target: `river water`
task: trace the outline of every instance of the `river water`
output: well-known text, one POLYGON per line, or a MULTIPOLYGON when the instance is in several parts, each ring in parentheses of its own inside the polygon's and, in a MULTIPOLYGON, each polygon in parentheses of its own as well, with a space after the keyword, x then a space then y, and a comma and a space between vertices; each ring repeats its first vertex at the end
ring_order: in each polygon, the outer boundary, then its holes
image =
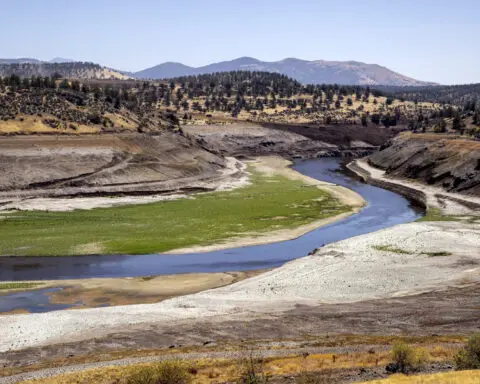
POLYGON ((66 257, 16 257, 0 258, 0 281, 46 280, 104 277, 125 277, 202 272, 222 272, 271 268, 279 266, 287 261, 307 255, 312 250, 323 245, 395 225, 413 221, 422 216, 422 210, 414 206, 405 198, 390 191, 363 183, 341 171, 340 159, 318 159, 297 162, 293 168, 306 175, 321 180, 341 185, 356 191, 367 201, 368 205, 358 213, 333 224, 319 228, 296 239, 270 244, 243 247, 205 253, 197 253, 178 255, 159 254, 145 255, 72 256, 66 257))

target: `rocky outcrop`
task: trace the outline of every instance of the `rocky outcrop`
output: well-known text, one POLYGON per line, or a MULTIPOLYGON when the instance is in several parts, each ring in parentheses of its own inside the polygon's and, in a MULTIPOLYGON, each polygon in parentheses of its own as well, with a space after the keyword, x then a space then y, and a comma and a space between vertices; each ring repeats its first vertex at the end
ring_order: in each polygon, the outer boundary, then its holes
POLYGON ((480 142, 476 141, 454 138, 447 135, 419 134, 402 134, 382 146, 381 150, 370 156, 369 163, 374 166, 385 170, 387 175, 394 177, 414 179, 429 185, 441 186, 445 191, 480 196, 480 142))

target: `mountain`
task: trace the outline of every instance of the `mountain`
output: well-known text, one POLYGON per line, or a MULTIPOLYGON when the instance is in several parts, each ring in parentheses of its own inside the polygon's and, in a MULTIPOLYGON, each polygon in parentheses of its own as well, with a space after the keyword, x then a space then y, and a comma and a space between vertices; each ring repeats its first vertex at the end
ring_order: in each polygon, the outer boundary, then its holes
POLYGON ((24 62, 20 61, 15 63, 4 63, 0 62, 0 77, 15 75, 22 77, 41 76, 52 76, 56 74, 60 75, 61 77, 72 78, 97 79, 114 79, 125 80, 131 77, 115 70, 101 66, 97 64, 84 62, 68 62, 56 63, 34 62, 24 62))
POLYGON ((275 62, 266 62, 250 57, 242 57, 234 60, 221 62, 195 68, 180 63, 168 62, 134 73, 133 77, 144 79, 159 79, 190 75, 205 74, 219 72, 244 70, 249 71, 264 71, 284 74, 306 84, 322 84, 371 85, 420 86, 435 85, 435 83, 420 81, 403 75, 376 64, 370 64, 354 61, 327 61, 323 60, 309 61, 293 58, 289 58, 275 62))
POLYGON ((8 58, 4 59, 0 59, 0 64, 12 64, 31 63, 41 63, 41 61, 33 58, 16 58, 14 59, 8 58))
POLYGON ((0 64, 23 64, 27 63, 31 64, 50 63, 66 63, 75 62, 75 60, 60 57, 56 57, 48 61, 43 61, 38 59, 32 58, 10 58, 0 59, 0 64))
POLYGON ((71 59, 59 57, 55 57, 48 62, 51 63, 69 63, 74 62, 76 61, 71 59))

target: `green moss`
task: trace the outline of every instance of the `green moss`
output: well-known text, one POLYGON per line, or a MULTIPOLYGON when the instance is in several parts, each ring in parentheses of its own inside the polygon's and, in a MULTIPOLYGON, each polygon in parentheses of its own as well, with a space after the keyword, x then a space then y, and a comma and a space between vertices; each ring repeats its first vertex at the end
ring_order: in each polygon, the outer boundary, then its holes
POLYGON ((321 219, 350 211, 350 207, 345 206, 326 192, 314 186, 307 186, 300 181, 291 180, 281 176, 269 176, 252 171, 251 185, 236 190, 196 195, 194 199, 182 199, 171 201, 69 212, 18 212, 0 221, 0 255, 50 256, 55 255, 70 255, 90 253, 115 254, 141 254, 156 253, 189 246, 213 244, 223 240, 279 229, 293 228, 321 219))
POLYGON ((0 290, 4 290, 21 289, 29 289, 37 287, 42 284, 38 283, 18 282, 13 282, 9 283, 0 283, 0 290))
POLYGON ((433 221, 452 221, 467 222, 474 223, 478 217, 471 216, 453 215, 446 215, 442 214, 440 209, 436 208, 428 208, 425 216, 417 220, 418 222, 433 221))
MULTIPOLYGON (((373 248, 379 251, 389 252, 401 254, 406 254, 411 255, 416 253, 417 252, 412 252, 399 248, 397 248, 392 245, 376 245, 371 248, 373 248)), ((453 254, 452 253, 444 251, 439 251, 437 252, 421 252, 420 255, 427 255, 431 257, 449 256, 453 254)))
POLYGON ((379 251, 389 252, 401 254, 413 254, 413 252, 410 252, 406 250, 399 248, 397 248, 391 245, 376 245, 372 247, 379 251))
POLYGON ((452 254, 451 252, 441 251, 437 252, 422 252, 421 254, 430 256, 431 257, 438 257, 447 256, 451 256, 452 254))

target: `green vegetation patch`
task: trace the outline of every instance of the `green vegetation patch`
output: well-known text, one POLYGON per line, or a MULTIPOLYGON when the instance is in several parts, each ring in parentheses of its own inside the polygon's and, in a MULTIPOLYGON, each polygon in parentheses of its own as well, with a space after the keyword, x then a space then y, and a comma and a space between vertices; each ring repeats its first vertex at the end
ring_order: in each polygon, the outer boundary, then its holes
POLYGON ((235 190, 195 195, 195 199, 183 199, 154 203, 68 212, 18 212, 0 221, 0 255, 44 256, 86 254, 143 254, 163 252, 184 247, 213 244, 225 240, 279 229, 294 228, 321 219, 337 215, 352 210, 315 186, 307 186, 300 181, 291 180, 281 176, 269 176, 252 170, 251 184, 235 190))
POLYGON ((441 210, 437 208, 429 208, 425 216, 417 220, 419 222, 430 221, 428 222, 437 221, 454 221, 472 223, 476 223, 479 218, 475 216, 455 215, 446 215, 442 214, 441 210))
POLYGON ((439 251, 437 252, 423 252, 420 254, 426 255, 432 257, 439 257, 446 256, 450 256, 453 254, 450 252, 443 251, 439 251))
MULTIPOLYGON (((411 255, 416 253, 414 252, 408 251, 404 249, 398 248, 392 245, 376 245, 371 247, 379 251, 396 253, 399 254, 404 254, 411 255)), ((438 251, 434 252, 420 252, 420 255, 426 255, 432 257, 450 256, 452 253, 444 251, 438 251)))
POLYGON ((40 283, 39 283, 19 282, 13 282, 9 283, 0 283, 0 291, 3 290, 23 289, 29 289, 37 287, 42 284, 40 283))
POLYGON ((414 253, 400 248, 397 248, 391 245, 376 245, 372 247, 379 251, 389 252, 401 254, 406 254, 410 255, 414 253))

